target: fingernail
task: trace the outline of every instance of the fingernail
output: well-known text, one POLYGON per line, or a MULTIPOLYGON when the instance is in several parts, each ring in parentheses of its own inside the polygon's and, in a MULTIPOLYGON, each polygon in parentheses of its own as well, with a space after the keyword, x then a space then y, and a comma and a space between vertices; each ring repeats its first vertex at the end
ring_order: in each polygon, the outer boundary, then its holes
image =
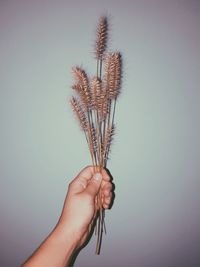
POLYGON ((102 179, 102 177, 101 173, 96 173, 94 174, 94 178, 97 182, 98 181, 102 179))

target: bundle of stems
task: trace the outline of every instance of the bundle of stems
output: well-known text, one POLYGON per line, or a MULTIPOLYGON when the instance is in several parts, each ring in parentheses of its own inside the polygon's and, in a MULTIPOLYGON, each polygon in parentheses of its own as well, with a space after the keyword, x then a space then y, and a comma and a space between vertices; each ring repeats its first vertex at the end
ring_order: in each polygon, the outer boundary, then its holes
MULTIPOLYGON (((70 100, 71 105, 80 125, 80 127, 84 133, 88 146, 95 172, 101 172, 102 168, 106 168, 107 164, 108 158, 115 131, 115 124, 114 120, 115 118, 116 102, 120 93, 122 73, 122 58, 120 52, 107 52, 108 28, 108 21, 106 17, 100 17, 97 29, 95 48, 96 70, 96 75, 90 79, 85 71, 85 70, 77 66, 72 68, 75 82, 72 88, 76 91, 76 96, 73 96, 70 100)), ((106 232, 104 217, 105 217, 105 212, 102 206, 102 194, 100 189, 96 203, 97 207, 96 220, 96 229, 95 231, 97 235, 96 254, 100 254, 103 232, 106 232)))

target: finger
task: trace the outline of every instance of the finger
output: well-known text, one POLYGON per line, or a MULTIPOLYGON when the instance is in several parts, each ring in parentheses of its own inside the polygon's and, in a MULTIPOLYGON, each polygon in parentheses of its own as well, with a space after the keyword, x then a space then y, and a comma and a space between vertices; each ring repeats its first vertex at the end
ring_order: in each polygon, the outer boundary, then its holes
POLYGON ((111 192, 113 191, 110 190, 107 190, 103 191, 104 198, 105 197, 109 197, 111 192))
POLYGON ((95 197, 97 194, 100 188, 102 179, 102 174, 100 173, 95 173, 92 178, 88 183, 87 188, 86 186, 85 192, 90 194, 91 196, 95 197))
POLYGON ((112 200, 112 195, 111 195, 108 197, 104 198, 103 203, 102 204, 105 209, 108 209, 110 207, 112 200))
POLYGON ((103 184, 102 182, 102 188, 101 186, 102 191, 109 190, 110 192, 113 188, 113 184, 110 182, 106 182, 103 184))
POLYGON ((108 205, 110 205, 112 197, 110 195, 109 197, 107 197, 104 199, 104 203, 108 205))
POLYGON ((87 180, 87 181, 91 179, 93 175, 95 170, 93 166, 88 166, 86 167, 82 170, 81 171, 77 176, 75 179, 79 178, 80 177, 81 177, 87 180))
POLYGON ((84 168, 74 179, 70 184, 70 192, 68 193, 80 193, 85 190, 86 186, 87 188, 88 181, 92 178, 93 174, 93 167, 91 166, 87 166, 89 167, 84 168))
POLYGON ((103 182, 107 182, 111 180, 111 178, 107 171, 104 169, 103 168, 101 172, 103 177, 103 182))
MULTIPOLYGON (((70 193, 79 193, 83 192, 86 188, 88 184, 92 178, 95 172, 96 167, 92 166, 87 166, 80 172, 70 184, 70 193)), ((107 184, 110 180, 110 177, 105 169, 103 169, 101 170, 102 178, 102 187, 107 184)))
POLYGON ((104 203, 103 206, 104 209, 109 209, 110 206, 108 204, 104 203))
POLYGON ((78 179, 74 179, 70 184, 69 189, 69 193, 76 194, 76 193, 80 193, 85 190, 85 189, 87 186, 87 182, 84 178, 80 177, 78 179))
MULTIPOLYGON (((75 181, 76 179, 80 179, 80 177, 85 180, 88 181, 91 179, 95 172, 97 172, 96 167, 92 166, 88 166, 86 167, 78 174, 74 180, 75 181)), ((101 170, 102 178, 102 185, 104 185, 104 183, 110 181, 110 177, 105 169, 103 169, 101 170)))
POLYGON ((110 182, 106 182, 108 183, 105 183, 101 189, 103 194, 103 195, 108 196, 109 194, 113 189, 113 184, 110 182))

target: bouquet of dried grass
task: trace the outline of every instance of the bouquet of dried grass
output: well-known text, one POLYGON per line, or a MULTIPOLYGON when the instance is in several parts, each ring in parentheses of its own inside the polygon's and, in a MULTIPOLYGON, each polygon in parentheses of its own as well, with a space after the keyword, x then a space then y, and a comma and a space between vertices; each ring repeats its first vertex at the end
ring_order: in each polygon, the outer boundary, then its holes
MULTIPOLYGON (((76 93, 75 97, 73 96, 70 101, 72 108, 85 135, 95 172, 96 171, 101 171, 101 169, 106 167, 111 146, 115 130, 115 126, 114 119, 117 99, 120 93, 122 73, 122 58, 120 52, 114 52, 110 53, 106 52, 108 35, 108 22, 106 17, 101 17, 97 27, 97 33, 95 46, 96 74, 93 78, 89 78, 86 72, 82 68, 77 66, 72 68, 75 81, 74 85, 72 87, 76 93)), ((103 232, 106 232, 104 219, 105 215, 105 212, 102 206, 101 199, 101 190, 98 195, 97 202, 96 227, 97 239, 96 250, 96 254, 100 253, 101 244, 103 232)))

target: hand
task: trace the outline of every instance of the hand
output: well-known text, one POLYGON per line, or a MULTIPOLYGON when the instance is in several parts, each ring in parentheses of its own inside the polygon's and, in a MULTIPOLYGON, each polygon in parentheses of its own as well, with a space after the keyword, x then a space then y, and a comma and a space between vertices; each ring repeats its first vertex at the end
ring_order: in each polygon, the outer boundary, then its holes
POLYGON ((64 229, 66 227, 71 230, 78 243, 78 246, 81 246, 86 240, 89 234, 90 230, 90 226, 95 216, 96 210, 97 209, 96 205, 97 197, 99 190, 101 190, 102 200, 102 205, 104 209, 108 209, 111 203, 112 197, 113 196, 112 191, 113 187, 108 174, 105 169, 102 169, 101 173, 98 172, 94 173, 94 167, 90 166, 82 170, 77 176, 70 184, 68 190, 63 209, 58 225, 64 229))
POLYGON ((88 236, 91 229, 90 226, 95 216, 97 207, 97 196, 99 191, 101 190, 102 202, 103 209, 109 208, 112 198, 112 184, 110 180, 110 177, 104 169, 100 173, 94 172, 94 167, 85 167, 79 174, 70 184, 64 205, 63 210, 57 225, 47 238, 43 242, 40 246, 23 265, 23 267, 35 267, 44 266, 53 267, 55 266, 60 267, 69 266, 73 254, 78 251, 87 239, 88 236))

